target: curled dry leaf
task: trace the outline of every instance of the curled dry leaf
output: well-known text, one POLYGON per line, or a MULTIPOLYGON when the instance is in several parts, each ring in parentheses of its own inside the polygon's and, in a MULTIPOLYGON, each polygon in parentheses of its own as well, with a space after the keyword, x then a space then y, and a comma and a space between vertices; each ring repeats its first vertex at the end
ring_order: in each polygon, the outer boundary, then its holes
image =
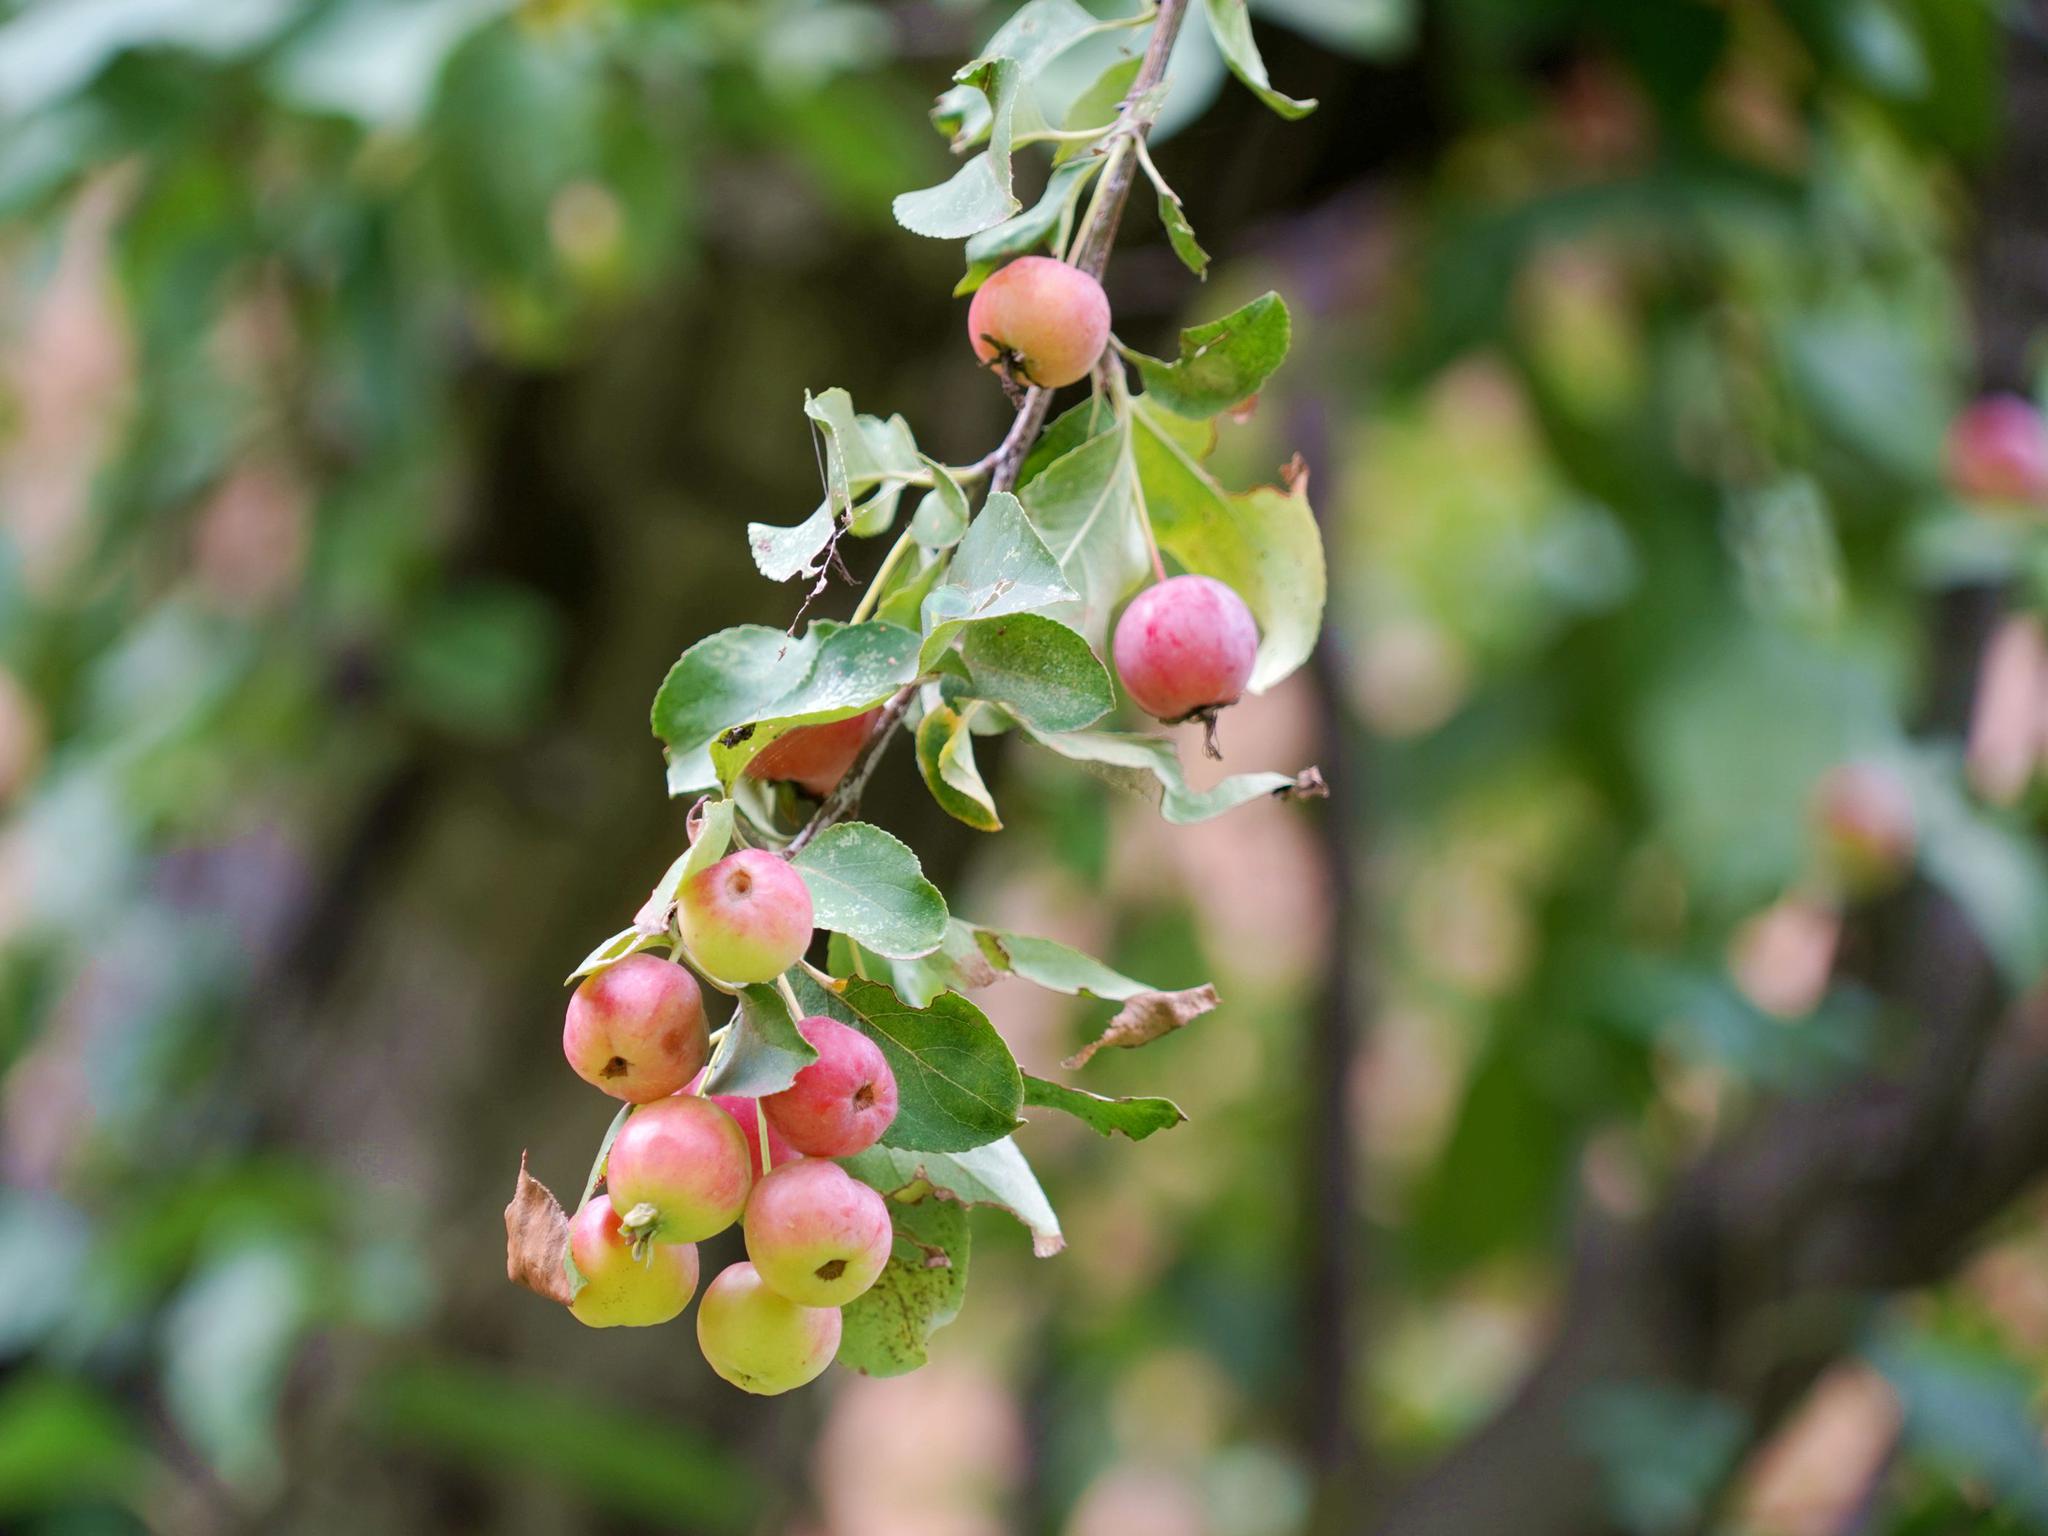
POLYGON ((559 1202, 549 1189, 529 1174, 524 1152, 513 1197, 505 1209, 508 1277, 512 1282, 566 1306, 572 1301, 571 1286, 565 1263, 568 1248, 569 1222, 559 1202))
POLYGON ((1292 784, 1277 792, 1282 799, 1326 799, 1329 793, 1328 786, 1318 766, 1310 766, 1299 773, 1292 784))
POLYGON ((1100 1049, 1111 1046, 1128 1049, 1144 1045, 1182 1027, 1218 1006, 1218 995, 1213 985, 1207 984, 1195 988, 1172 992, 1146 991, 1129 998, 1100 1036, 1062 1063, 1069 1071, 1085 1065, 1100 1049))

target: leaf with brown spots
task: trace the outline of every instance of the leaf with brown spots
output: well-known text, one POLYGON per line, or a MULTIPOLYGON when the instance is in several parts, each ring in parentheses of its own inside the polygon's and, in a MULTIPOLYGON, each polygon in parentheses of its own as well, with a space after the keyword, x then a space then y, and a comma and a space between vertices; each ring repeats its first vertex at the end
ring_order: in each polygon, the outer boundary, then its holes
POLYGON ((570 1279, 566 1268, 569 1234, 569 1220, 552 1192, 529 1174, 524 1152, 513 1197, 505 1209, 508 1278, 516 1284, 566 1306, 572 1300, 570 1279))
POLYGON ((896 1238, 891 1260, 874 1286, 843 1309, 838 1364, 868 1375, 882 1377, 904 1374, 926 1364, 930 1335, 957 1317, 966 1289, 970 1231, 964 1206, 929 1194, 911 1203, 892 1201, 896 1238))
POLYGON ((1205 984, 1199 987, 1171 992, 1149 991, 1130 996, 1099 1037, 1062 1062, 1069 1071, 1083 1066, 1103 1047, 1134 1048, 1150 1043, 1182 1027, 1218 1006, 1219 998, 1213 985, 1205 984))

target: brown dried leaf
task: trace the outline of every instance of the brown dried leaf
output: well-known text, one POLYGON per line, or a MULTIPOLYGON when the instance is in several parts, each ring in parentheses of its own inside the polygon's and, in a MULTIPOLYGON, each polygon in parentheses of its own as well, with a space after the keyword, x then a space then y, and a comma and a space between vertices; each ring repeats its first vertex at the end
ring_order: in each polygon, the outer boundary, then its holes
POLYGON ((566 1306, 573 1299, 566 1264, 570 1222, 551 1190, 529 1175, 524 1151, 513 1198, 505 1209, 508 1278, 514 1283, 566 1306))
POLYGON ((1071 1071, 1085 1065, 1100 1049, 1110 1046, 1127 1049, 1142 1046, 1178 1029, 1218 1006, 1218 995, 1213 985, 1205 984, 1199 987, 1173 992, 1146 991, 1132 996, 1109 1022, 1100 1036, 1061 1064, 1071 1071))

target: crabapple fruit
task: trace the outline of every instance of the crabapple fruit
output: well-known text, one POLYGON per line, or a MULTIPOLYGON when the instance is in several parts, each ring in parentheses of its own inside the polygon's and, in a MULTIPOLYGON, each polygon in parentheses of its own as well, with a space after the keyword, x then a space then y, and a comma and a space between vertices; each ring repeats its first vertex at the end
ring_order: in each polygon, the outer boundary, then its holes
POLYGON ((1207 718, 1239 699, 1253 671, 1258 643, 1258 629, 1246 604, 1229 585, 1204 575, 1179 575, 1151 586, 1131 601, 1117 624, 1113 640, 1113 656, 1119 676, 1130 697, 1148 714, 1170 723, 1190 718, 1207 718))
POLYGON ((799 1071, 790 1087, 761 1100, 770 1123, 799 1151, 811 1157, 834 1158, 854 1155, 873 1145, 891 1126, 897 1113, 897 1084, 879 1046, 862 1032, 822 1014, 800 1020, 797 1027, 805 1039, 818 1050, 818 1058, 799 1071))
MULTIPOLYGON (((765 1116, 758 1108, 756 1098, 738 1095, 710 1094, 705 1097, 728 1113, 740 1126, 747 1140, 752 1176, 757 1182, 766 1172, 761 1161, 759 1127, 765 1116)), ((770 1155, 775 1168, 799 1158, 803 1155, 783 1137, 771 1121, 767 1121, 767 1131, 770 1155)), ((693 1080, 687 1092, 700 1092, 701 1075, 693 1080)))
POLYGON ((720 980, 743 984, 771 981, 797 962, 808 948, 813 934, 813 903, 802 877, 788 862, 765 850, 747 849, 729 855, 685 880, 678 894, 678 923, 684 941, 695 960, 720 980))
POLYGON ((752 1182, 745 1134, 727 1111, 697 1095, 680 1095, 638 1107, 622 1126, 607 1158, 606 1181, 611 1198, 633 1240, 669 1244, 693 1242, 714 1236, 741 1217, 752 1182))
POLYGON ((1028 256, 1012 261, 991 275, 974 293, 967 323, 975 352, 984 362, 997 364, 1034 385, 1055 389, 1085 377, 1103 352, 1110 332, 1110 308, 1099 281, 1076 266, 1044 256, 1028 256))
POLYGON ((873 1285, 891 1256, 893 1226, 884 1200, 875 1190, 851 1177, 836 1162, 805 1159, 772 1169, 750 1195, 743 1223, 746 1251, 764 1283, 776 1294, 806 1307, 838 1307, 855 1300, 873 1285))
POLYGON ((778 1295, 765 1284, 753 1264, 742 1260, 725 1269, 707 1286, 698 1308, 697 1331, 701 1351, 716 1373, 730 1384, 757 1395, 775 1395, 812 1382, 832 1362, 839 1345, 843 1323, 838 1309, 805 1307, 778 1295))
POLYGON ((754 779, 792 782, 815 798, 823 799, 838 785, 859 752, 881 711, 879 707, 842 720, 795 728, 778 737, 748 761, 743 773, 754 779))
POLYGON ((609 1095, 633 1103, 646 1103, 675 1093, 701 1069, 708 1053, 708 1036, 701 991, 694 977, 682 965, 642 952, 630 956, 583 980, 570 999, 565 1018, 562 1049, 570 1065, 582 1078, 609 1095))
POLYGON ((590 1327, 653 1326, 671 1321, 683 1311, 697 1288, 700 1261, 694 1243, 675 1243, 656 1246, 642 1258, 632 1254, 633 1244, 607 1194, 597 1194, 571 1220, 569 1249, 585 1283, 570 1304, 571 1313, 590 1327))
POLYGON ((2048 423, 2033 402, 2014 394, 1992 394, 1976 400, 1959 413, 1949 429, 1946 446, 1947 476, 1952 489, 1962 496, 1988 502, 2011 504, 2040 504, 2048 501, 2048 423))

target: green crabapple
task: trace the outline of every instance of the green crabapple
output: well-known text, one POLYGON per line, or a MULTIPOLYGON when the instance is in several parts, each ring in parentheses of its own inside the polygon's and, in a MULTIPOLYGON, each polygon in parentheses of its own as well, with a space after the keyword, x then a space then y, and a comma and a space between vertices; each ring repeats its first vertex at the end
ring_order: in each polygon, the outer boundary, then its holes
POLYGON ((626 1120, 610 1150, 605 1180, 612 1200, 635 1240, 666 1245, 704 1240, 732 1225, 742 1214, 752 1182, 746 1135, 729 1113, 700 1096, 680 1095, 638 1107, 626 1120))
POLYGON ((893 1241, 891 1220, 883 1197, 830 1160, 806 1159, 774 1168, 754 1188, 742 1222, 746 1251, 762 1280, 774 1293, 806 1307, 838 1307, 853 1301, 872 1286, 889 1260, 893 1241))
POLYGON ((894 1076, 878 1045, 865 1034, 828 1016, 817 1015, 798 1021, 799 1032, 818 1052, 818 1058, 800 1070, 789 1088, 761 1099, 768 1120, 796 1149, 810 1157, 832 1158, 850 1156, 869 1148, 886 1132, 896 1117, 898 1096, 894 1076))
POLYGON ((1964 407, 1950 426, 1945 447, 1948 484, 1961 496, 1985 502, 2018 505, 2048 503, 2048 423, 2033 402, 2014 394, 1990 394, 1964 407))
POLYGON ((790 781, 815 798, 824 799, 836 787, 860 751, 881 711, 879 707, 842 720, 795 728, 778 737, 747 762, 744 775, 761 781, 790 781))
POLYGON ((608 1196, 598 1193, 579 1211, 570 1224, 569 1250, 586 1283, 570 1303, 570 1312, 590 1327, 642 1327, 663 1324, 680 1315, 694 1294, 699 1276, 699 1257, 693 1243, 655 1245, 642 1256, 633 1255, 633 1244, 608 1196))
POLYGON ((701 1351, 716 1373, 730 1384, 759 1395, 776 1395, 806 1384, 824 1372, 836 1354, 843 1323, 838 1309, 805 1307, 778 1295, 765 1284, 752 1263, 740 1261, 723 1270, 706 1288, 698 1308, 697 1331, 701 1351))
POLYGON ((563 1051, 570 1065, 582 1078, 610 1096, 634 1103, 646 1103, 675 1093, 702 1068, 708 1052, 708 1036, 701 992, 695 979, 682 965, 645 953, 630 956, 585 979, 569 999, 563 1031, 563 1051))
POLYGON ((1109 304, 1098 279, 1076 267, 1050 257, 1028 256, 1012 261, 990 276, 974 293, 968 319, 970 338, 977 356, 1034 385, 1056 389, 1088 375, 1107 343, 1111 321, 1109 304))
POLYGON ((1112 649, 1118 675, 1134 703, 1155 718, 1171 723, 1191 718, 1213 719, 1214 712, 1238 701, 1253 671, 1259 635, 1249 608, 1231 587, 1208 576, 1182 575, 1154 584, 1131 601, 1116 626, 1112 649))
POLYGON ((678 924, 684 941, 694 959, 713 976, 731 983, 747 984, 773 980, 802 958, 813 936, 813 903, 802 877, 788 862, 765 850, 747 849, 729 855, 685 880, 678 894, 678 924))
MULTIPOLYGON (((707 1098, 729 1114, 740 1126, 747 1140, 752 1176, 757 1182, 766 1172, 762 1164, 759 1131, 765 1117, 754 1097, 710 1093, 707 1098)), ((771 1122, 766 1122, 770 1157, 775 1168, 799 1158, 803 1155, 785 1139, 771 1122)), ((693 1079, 687 1091, 693 1093, 701 1091, 702 1074, 693 1079)))

